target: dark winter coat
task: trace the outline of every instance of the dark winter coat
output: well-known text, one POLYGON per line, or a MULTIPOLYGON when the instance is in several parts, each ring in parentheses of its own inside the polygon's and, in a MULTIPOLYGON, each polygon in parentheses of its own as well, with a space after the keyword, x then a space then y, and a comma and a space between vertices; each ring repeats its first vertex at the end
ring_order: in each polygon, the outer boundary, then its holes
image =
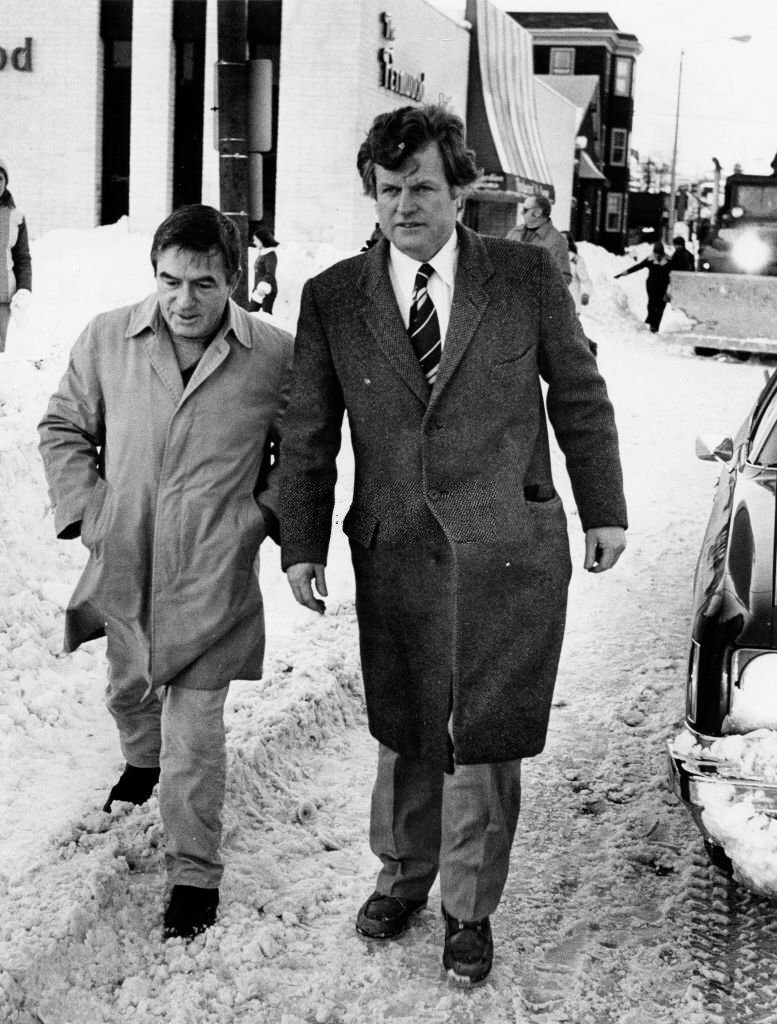
POLYGON ((665 256, 659 257, 652 254, 622 272, 623 277, 645 269, 647 270, 647 277, 645 283, 646 290, 649 298, 654 299, 664 300, 669 287, 672 265, 670 259, 665 256))
POLYGON ((397 752, 451 767, 450 719, 457 762, 494 762, 536 755, 544 744, 565 618, 567 586, 571 570, 564 509, 553 487, 540 375, 548 382, 547 409, 566 457, 582 527, 626 524, 613 411, 564 281, 545 249, 480 236, 462 227, 451 317, 437 379, 431 397, 404 327, 389 279, 387 241, 322 273, 304 286, 296 346, 293 392, 285 425, 280 502, 283 565, 326 561, 334 500, 335 464, 346 409, 356 464, 353 502, 342 524, 352 548, 364 680, 370 727, 375 737, 397 752))
POLYGON ((275 299, 278 292, 278 288, 276 274, 278 262, 278 257, 274 250, 270 249, 260 253, 254 264, 254 271, 253 288, 255 289, 257 284, 264 283, 270 285, 270 291, 265 294, 261 300, 253 300, 249 306, 251 310, 261 309, 267 313, 272 313, 275 299))
POLYGON ((692 252, 683 248, 677 248, 672 253, 670 257, 670 271, 675 270, 689 272, 695 270, 695 260, 692 252))
POLYGON ((198 689, 218 688, 235 678, 255 679, 261 675, 264 640, 262 602, 254 561, 277 506, 277 482, 269 461, 277 452, 292 355, 292 337, 250 315, 230 301, 228 321, 204 353, 186 389, 154 295, 137 305, 101 314, 90 323, 74 347, 67 370, 38 428, 58 536, 79 536, 91 554, 67 609, 65 649, 71 651, 84 641, 103 635, 107 620, 145 654, 149 682, 156 686, 170 682, 198 689))
POLYGON ((16 291, 23 289, 32 290, 32 271, 27 226, 24 216, 15 205, 7 190, 0 199, 0 303, 9 303, 16 291))

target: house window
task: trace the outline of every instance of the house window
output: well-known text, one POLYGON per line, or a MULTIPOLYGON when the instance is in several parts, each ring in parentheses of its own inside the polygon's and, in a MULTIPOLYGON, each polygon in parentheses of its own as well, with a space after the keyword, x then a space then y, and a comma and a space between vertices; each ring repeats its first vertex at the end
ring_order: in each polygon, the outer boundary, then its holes
POLYGON ((611 134, 610 157, 609 161, 611 165, 622 166, 626 166, 627 146, 628 135, 627 130, 620 128, 613 128, 611 134))
POLYGON ((615 76, 614 91, 616 95, 625 96, 631 96, 632 90, 632 85, 633 61, 629 58, 617 58, 615 65, 615 76))
POLYGON ((564 48, 552 47, 550 51, 550 74, 569 75, 574 74, 574 58, 575 52, 573 48, 564 48))
POLYGON ((621 229, 623 204, 623 195, 619 193, 608 193, 607 200, 605 226, 605 231, 620 233, 621 229))

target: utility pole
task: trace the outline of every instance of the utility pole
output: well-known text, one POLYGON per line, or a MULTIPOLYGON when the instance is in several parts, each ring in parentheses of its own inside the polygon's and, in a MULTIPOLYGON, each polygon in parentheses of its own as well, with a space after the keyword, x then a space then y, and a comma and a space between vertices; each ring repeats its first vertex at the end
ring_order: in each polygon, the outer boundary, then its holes
POLYGON ((246 263, 248 244, 248 165, 247 142, 248 107, 247 16, 246 0, 217 0, 218 64, 217 70, 219 175, 221 212, 234 221, 240 230, 243 273, 233 297, 243 308, 248 304, 246 263))

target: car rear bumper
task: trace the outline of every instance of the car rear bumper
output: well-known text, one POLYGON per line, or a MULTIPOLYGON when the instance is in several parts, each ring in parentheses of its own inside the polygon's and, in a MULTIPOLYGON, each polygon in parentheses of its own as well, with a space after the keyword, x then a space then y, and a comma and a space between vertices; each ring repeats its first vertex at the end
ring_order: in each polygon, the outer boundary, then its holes
POLYGON ((689 806, 700 825, 699 811, 709 802, 705 797, 711 790, 726 787, 732 799, 748 797, 756 810, 773 817, 777 817, 777 784, 765 782, 756 778, 743 778, 732 773, 727 763, 714 759, 689 755, 676 749, 675 742, 670 740, 667 744, 670 780, 674 793, 689 806))

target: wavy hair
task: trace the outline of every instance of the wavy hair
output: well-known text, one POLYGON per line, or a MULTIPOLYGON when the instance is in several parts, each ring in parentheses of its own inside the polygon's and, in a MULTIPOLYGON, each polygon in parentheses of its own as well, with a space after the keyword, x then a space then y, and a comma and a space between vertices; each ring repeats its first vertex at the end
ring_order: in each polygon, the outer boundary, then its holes
POLYGON ((379 165, 389 170, 396 170, 411 156, 431 143, 436 142, 440 151, 447 182, 451 188, 465 186, 474 182, 479 175, 474 152, 466 146, 463 120, 441 105, 425 105, 420 107, 405 106, 377 116, 358 152, 357 166, 366 196, 376 199, 375 167, 379 165))

